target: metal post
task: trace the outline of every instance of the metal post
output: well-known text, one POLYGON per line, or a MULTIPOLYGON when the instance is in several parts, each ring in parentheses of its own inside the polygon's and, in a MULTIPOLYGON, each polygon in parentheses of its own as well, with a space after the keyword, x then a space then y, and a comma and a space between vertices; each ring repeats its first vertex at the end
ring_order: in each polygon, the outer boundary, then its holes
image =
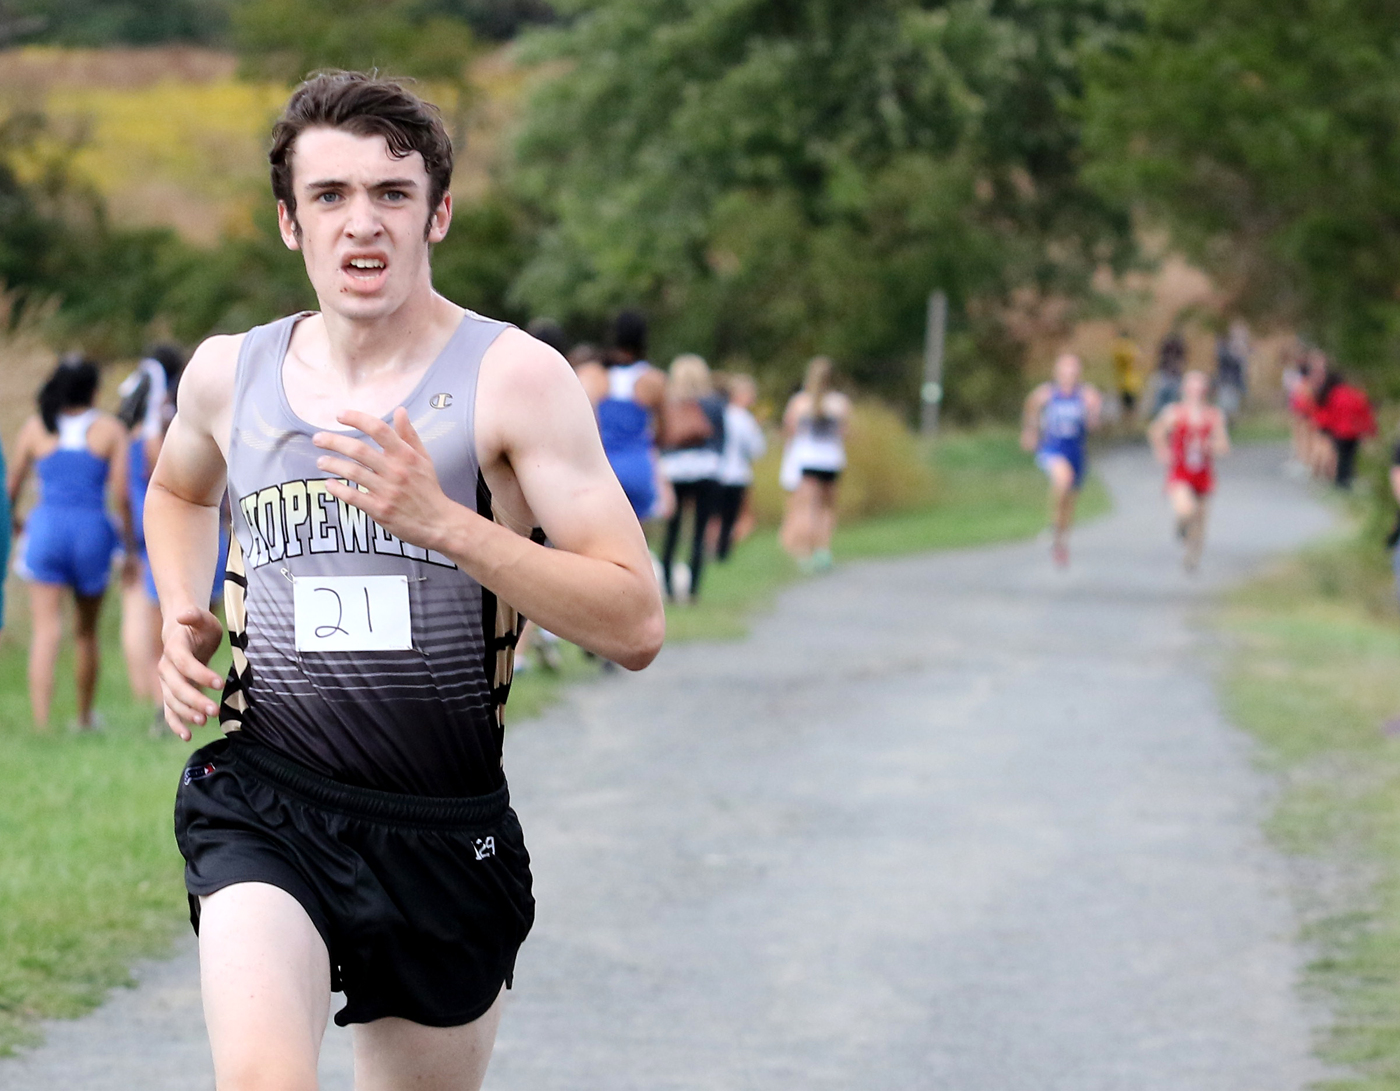
POLYGON ((937 433, 940 407, 943 397, 943 367, 947 310, 947 297, 945 292, 938 290, 930 294, 928 300, 924 357, 924 380, 921 387, 921 433, 931 436, 937 433))

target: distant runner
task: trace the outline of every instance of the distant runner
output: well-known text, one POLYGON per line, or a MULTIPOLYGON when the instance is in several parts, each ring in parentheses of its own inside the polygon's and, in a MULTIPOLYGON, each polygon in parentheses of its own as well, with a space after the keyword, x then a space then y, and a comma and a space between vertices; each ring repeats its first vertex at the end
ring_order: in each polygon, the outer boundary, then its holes
POLYGON ((1203 371, 1191 370, 1183 377, 1181 401, 1165 407, 1149 428, 1149 438, 1158 459, 1168 470, 1166 489, 1177 520, 1177 534, 1185 543, 1184 566, 1189 573, 1197 568, 1202 551, 1209 496, 1214 488, 1213 459, 1229 453, 1229 440, 1225 414, 1208 401, 1209 382, 1203 371))
POLYGON ((1087 433, 1098 426, 1102 397, 1095 388, 1082 382, 1082 367, 1078 356, 1064 352, 1055 361, 1052 381, 1037 386, 1027 398, 1024 407, 1021 440, 1023 449, 1035 452, 1036 464, 1049 476, 1052 535, 1052 559, 1057 566, 1064 567, 1069 563, 1068 538, 1078 494, 1085 475, 1087 433))

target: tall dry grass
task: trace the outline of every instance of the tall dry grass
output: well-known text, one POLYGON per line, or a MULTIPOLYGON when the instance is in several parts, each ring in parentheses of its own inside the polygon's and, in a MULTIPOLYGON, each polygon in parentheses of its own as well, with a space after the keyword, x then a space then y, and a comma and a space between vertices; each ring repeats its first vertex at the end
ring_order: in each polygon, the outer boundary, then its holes
MULTIPOLYGON (((907 427, 901 417, 882 403, 861 399, 854 403, 847 438, 847 467, 841 476, 837 503, 840 519, 851 520, 912 509, 933 503, 937 496, 937 483, 926 446, 907 427)), ((783 452, 780 438, 773 435, 768 453, 756 464, 752 500, 755 514, 761 524, 774 525, 781 521, 786 495, 777 482, 783 452)))
MULTIPOLYGON (((187 47, 97 50, 26 47, 0 51, 0 117, 9 109, 39 110, 49 118, 55 140, 80 146, 72 162, 75 173, 104 196, 118 224, 172 227, 187 239, 202 244, 215 244, 222 233, 247 231, 252 208, 269 201, 266 151, 272 124, 290 92, 279 84, 239 80, 235 55, 187 47)), ((509 46, 486 53, 472 64, 475 98, 464 148, 458 148, 453 193, 460 201, 478 200, 489 188, 504 131, 517 113, 527 79, 509 46)), ((424 82, 417 90, 450 113, 453 91, 424 82)))

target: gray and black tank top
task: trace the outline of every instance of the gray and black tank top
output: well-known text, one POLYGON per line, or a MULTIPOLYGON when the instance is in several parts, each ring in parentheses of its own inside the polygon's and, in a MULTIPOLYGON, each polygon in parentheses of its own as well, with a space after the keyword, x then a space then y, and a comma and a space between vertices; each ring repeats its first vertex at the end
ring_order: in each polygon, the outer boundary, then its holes
MULTIPOLYGON (((220 712, 224 731, 236 731, 329 778, 383 790, 433 796, 486 794, 502 785, 503 706, 509 689, 518 622, 517 614, 443 556, 399 540, 351 505, 340 503, 326 491, 311 438, 318 430, 292 412, 282 381, 282 365, 299 313, 246 333, 237 364, 227 476, 234 524, 224 599, 234 659, 220 712), (315 601, 334 602, 350 616, 361 604, 337 577, 372 577, 400 588, 407 583, 408 619, 397 650, 299 650, 294 623, 294 581, 338 586, 348 601, 324 591, 315 601)), ((491 518, 490 497, 479 470, 474 431, 475 394, 481 357, 507 325, 469 313, 404 404, 450 498, 491 518)), ((368 591, 360 624, 371 623, 368 591)))

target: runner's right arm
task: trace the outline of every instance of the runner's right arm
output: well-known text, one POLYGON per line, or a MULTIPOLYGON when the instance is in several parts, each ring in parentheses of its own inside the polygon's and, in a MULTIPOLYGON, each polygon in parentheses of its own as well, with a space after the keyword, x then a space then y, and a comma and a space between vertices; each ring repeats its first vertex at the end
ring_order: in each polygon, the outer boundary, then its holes
POLYGON ((37 417, 30 417, 22 426, 8 471, 6 486, 10 508, 13 531, 17 534, 22 530, 23 524, 19 514, 18 502, 34 462, 34 451, 36 434, 42 427, 37 417))
POLYGON ((1040 384, 1026 398, 1023 409, 1020 442, 1022 449, 1028 452, 1035 451, 1039 443, 1040 435, 1040 416, 1049 395, 1049 384, 1040 384))
POLYGON ((169 429, 149 485, 145 513, 147 548, 163 612, 163 652, 158 669, 167 725, 186 742, 191 738, 190 725, 201 725, 217 713, 217 704, 202 689, 219 689, 223 680, 207 666, 223 635, 222 627, 207 605, 217 563, 220 505, 227 481, 226 450, 231 422, 233 382, 240 337, 215 337, 203 343, 192 358, 182 378, 180 408, 169 429))
POLYGON ((1158 462, 1165 466, 1169 465, 1171 460, 1171 453, 1166 439, 1175 418, 1175 403, 1165 406, 1148 428, 1148 439, 1154 455, 1158 462))

